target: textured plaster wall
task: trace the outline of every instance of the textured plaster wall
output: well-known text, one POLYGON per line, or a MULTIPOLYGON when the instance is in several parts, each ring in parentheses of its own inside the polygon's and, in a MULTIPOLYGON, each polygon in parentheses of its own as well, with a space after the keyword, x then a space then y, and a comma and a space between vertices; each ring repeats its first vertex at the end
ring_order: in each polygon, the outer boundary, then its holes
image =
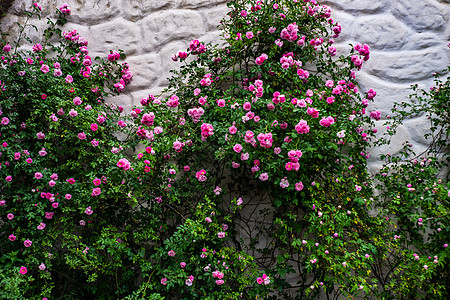
MULTIPOLYGON (((127 108, 139 103, 140 98, 161 91, 167 84, 168 71, 178 66, 169 57, 178 50, 186 49, 190 40, 195 38, 208 42, 219 42, 219 33, 216 27, 227 11, 226 0, 66 0, 72 12, 65 27, 66 30, 76 29, 89 40, 90 56, 106 56, 109 49, 123 49, 128 55, 126 61, 130 64, 134 77, 126 92, 114 101, 127 108)), ((378 94, 371 109, 380 109, 384 118, 388 115, 393 102, 407 99, 410 85, 417 82, 423 88, 433 85, 432 73, 443 69, 449 64, 450 52, 446 46, 450 38, 450 0, 322 0, 321 3, 333 7, 333 18, 342 24, 343 30, 341 37, 337 40, 338 50, 348 51, 348 44, 359 41, 371 45, 371 58, 358 75, 360 84, 363 91, 373 87, 378 94)), ((423 136, 426 129, 424 119, 418 118, 407 121, 399 130, 399 136, 388 149, 374 149, 370 165, 375 170, 379 164, 375 158, 380 152, 395 152, 404 140, 412 142, 417 150, 423 149, 426 144, 423 136)), ((15 0, 4 19, 1 28, 2 32, 8 31, 14 36, 13 24, 18 21, 23 23, 22 11, 30 7, 34 1, 26 0, 15 0)), ((38 2, 43 8, 43 19, 40 25, 45 26, 45 17, 53 15, 54 9, 60 5, 63 1, 43 0, 38 2)), ((30 32, 31 38, 36 33, 30 32)))

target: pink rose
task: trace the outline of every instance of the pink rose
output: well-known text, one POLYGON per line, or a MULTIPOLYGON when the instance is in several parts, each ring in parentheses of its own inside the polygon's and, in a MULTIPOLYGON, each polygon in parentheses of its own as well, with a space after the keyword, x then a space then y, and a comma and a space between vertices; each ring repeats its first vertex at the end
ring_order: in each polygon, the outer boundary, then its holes
POLYGON ((93 213, 93 209, 92 211, 91 206, 87 207, 85 210, 85 214, 90 215, 93 213))
POLYGON ((224 280, 220 279, 221 280, 217 280, 215 281, 216 285, 220 285, 224 284, 224 280))
POLYGON ((308 126, 307 121, 304 120, 300 120, 298 124, 295 127, 295 131, 296 129, 297 133, 302 134, 308 133, 310 131, 310 127, 308 126))
POLYGON ((304 186, 302 182, 299 182, 295 184, 295 189, 296 191, 300 191, 303 190, 304 186))
POLYGON ((43 64, 40 69, 43 73, 48 73, 49 71, 49 66, 45 64, 43 64))
POLYGON ((3 49, 3 51, 7 53, 10 52, 11 48, 12 47, 8 44, 6 44, 3 49))
POLYGON ((379 120, 381 119, 381 112, 377 110, 378 111, 374 111, 370 112, 370 117, 378 121, 379 120))
POLYGON ((334 118, 330 116, 329 116, 325 118, 322 118, 319 122, 320 125, 324 127, 328 127, 334 123, 334 118))
POLYGON ((81 105, 82 101, 80 97, 76 97, 73 99, 73 103, 76 105, 81 105))
POLYGON ((233 150, 237 153, 240 153, 242 150, 242 146, 240 144, 236 144, 233 146, 233 150))
POLYGON ((1 124, 4 125, 10 124, 9 123, 10 121, 7 117, 3 117, 1 121, 1 124))
POLYGON ((82 140, 86 139, 86 134, 83 132, 79 133, 78 132, 78 137, 81 141, 82 140))
POLYGON ((268 180, 268 173, 264 172, 266 173, 262 173, 259 175, 259 179, 262 181, 264 181, 268 180))
POLYGON ((101 194, 101 189, 99 188, 93 188, 91 195, 92 196, 97 196, 101 194))
POLYGON ((304 80, 308 78, 309 76, 309 72, 305 70, 301 69, 298 69, 297 71, 297 75, 301 78, 299 79, 304 79, 304 80))
POLYGON ((225 105, 225 100, 223 99, 218 99, 216 102, 219 107, 224 107, 225 105))

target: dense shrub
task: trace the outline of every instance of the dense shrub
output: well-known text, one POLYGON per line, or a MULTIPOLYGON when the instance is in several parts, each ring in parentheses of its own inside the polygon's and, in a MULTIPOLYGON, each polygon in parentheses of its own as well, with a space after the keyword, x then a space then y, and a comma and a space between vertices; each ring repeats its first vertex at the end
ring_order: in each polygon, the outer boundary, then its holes
MULTIPOLYGON (((105 101, 125 88, 132 76, 127 64, 118 64, 124 53, 114 50, 103 58, 90 59, 86 41, 74 31, 60 31, 70 10, 65 4, 59 10, 58 20, 50 20, 43 41, 32 41, 28 52, 24 25, 16 43, 2 42, 1 101, 0 235, 2 254, 0 268, 0 295, 5 298, 184 299, 316 298, 321 297, 408 298, 418 295, 437 298, 446 296, 448 223, 448 189, 438 175, 448 155, 448 88, 448 81, 425 95, 416 94, 417 103, 399 105, 390 134, 405 118, 423 110, 431 113, 433 144, 416 164, 407 145, 399 157, 387 156, 386 166, 375 179, 366 170, 370 144, 377 132, 374 121, 380 119, 380 113, 369 109, 376 91, 360 92, 355 75, 369 57, 369 45, 354 44, 345 55, 337 56, 334 40, 338 38, 342 27, 332 19, 330 9, 313 1, 260 1, 238 0, 229 2, 230 13, 219 25, 223 32, 223 47, 193 40, 186 51, 179 51, 171 58, 182 63, 178 71, 173 71, 169 87, 160 95, 148 95, 130 113, 105 101)), ((36 5, 28 18, 39 17, 40 8, 36 5)), ((389 140, 378 137, 381 144, 389 140)))
MULTIPOLYGON (((23 26, 18 40, 11 45, 3 44, 1 76, 1 165, 1 250, 1 298, 12 298, 20 296, 28 298, 39 295, 49 295, 52 289, 56 290, 56 295, 64 293, 66 287, 77 286, 94 279, 98 272, 110 279, 122 257, 123 247, 118 247, 114 256, 105 250, 105 244, 118 240, 126 233, 117 230, 127 221, 123 218, 132 211, 130 204, 132 200, 126 196, 130 188, 120 185, 123 176, 117 168, 116 163, 122 156, 121 143, 114 134, 123 130, 117 124, 121 108, 105 102, 105 98, 118 93, 113 84, 120 83, 124 85, 132 78, 127 64, 119 65, 115 59, 95 61, 88 56, 87 42, 75 31, 63 32, 57 27, 64 24, 63 14, 59 11, 59 18, 53 21, 49 20, 49 27, 44 33, 44 40, 39 43, 33 43, 31 51, 26 51, 26 37, 24 33, 30 28, 23 26), (82 263, 86 264, 86 270, 91 270, 91 274, 85 274, 81 268, 82 263), (102 240, 102 246, 93 247, 102 240)), ((39 17, 40 8, 36 5, 27 18, 39 17)), ((124 281, 133 284, 129 276, 124 281)))
POLYGON ((413 84, 410 100, 394 104, 392 119, 385 124, 389 129, 380 143, 389 143, 391 138, 395 136, 396 128, 410 118, 420 117, 427 121, 425 137, 429 142, 427 149, 416 154, 410 142, 405 141, 402 148, 397 155, 384 154, 381 158, 387 162, 376 176, 378 182, 377 189, 380 193, 377 203, 381 216, 390 222, 390 234, 395 243, 389 252, 391 267, 379 271, 385 285, 392 289, 396 298, 412 298, 418 295, 430 298, 448 298, 449 274, 449 253, 447 248, 449 240, 449 227, 450 193, 448 185, 449 174, 448 170, 450 159, 449 153, 450 115, 450 80, 441 76, 449 71, 448 67, 442 74, 435 73, 435 86, 428 91, 419 88, 413 84), (395 284, 400 281, 404 284, 395 284))

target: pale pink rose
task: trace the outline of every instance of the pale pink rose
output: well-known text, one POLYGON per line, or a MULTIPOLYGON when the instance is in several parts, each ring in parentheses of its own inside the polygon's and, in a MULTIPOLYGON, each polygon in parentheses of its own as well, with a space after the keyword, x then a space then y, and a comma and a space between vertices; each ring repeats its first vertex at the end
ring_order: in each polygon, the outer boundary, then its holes
POLYGON ((80 97, 76 97, 73 99, 73 103, 76 105, 80 105, 82 102, 81 98, 80 97))
POLYGON ((81 141, 82 140, 86 139, 86 134, 83 132, 79 133, 78 132, 78 137, 81 141))
POLYGON ((43 64, 40 69, 43 73, 48 73, 49 71, 50 70, 48 65, 44 64, 43 64))
POLYGON ((259 175, 259 179, 262 181, 267 181, 268 179, 268 173, 264 172, 266 173, 262 173, 259 175))

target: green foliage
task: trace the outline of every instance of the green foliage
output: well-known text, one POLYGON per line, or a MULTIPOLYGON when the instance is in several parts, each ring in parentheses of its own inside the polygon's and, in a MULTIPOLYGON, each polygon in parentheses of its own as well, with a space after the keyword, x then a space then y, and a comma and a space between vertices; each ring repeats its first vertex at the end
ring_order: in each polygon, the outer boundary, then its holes
POLYGON ((387 137, 379 138, 378 144, 387 144, 396 127, 417 114, 425 114, 430 122, 430 147, 416 158, 407 141, 399 155, 382 157, 386 163, 374 179, 367 171, 370 143, 375 138, 374 119, 379 119, 379 112, 367 110, 376 94, 372 89, 361 95, 355 76, 369 56, 369 46, 356 44, 338 58, 333 45, 342 28, 332 19, 330 9, 310 1, 260 1, 238 0, 227 3, 230 11, 219 27, 223 33, 222 47, 193 40, 186 51, 180 51, 171 58, 182 63, 178 71, 173 71, 169 86, 161 95, 145 97, 130 113, 105 100, 123 91, 132 77, 128 64, 116 61, 125 54, 112 50, 106 59, 89 57, 86 43, 75 31, 64 32, 59 29, 66 21, 61 12, 57 21, 49 20, 42 41, 31 41, 21 35, 39 15, 39 6, 34 8, 15 43, 0 42, 3 49, 0 89, 0 154, 0 235, 2 254, 0 258, 0 297, 11 299, 63 298, 68 299, 315 299, 319 298, 410 299, 416 297, 438 299, 447 297, 448 275, 449 200, 448 183, 449 83, 437 77, 437 86, 428 92, 415 89, 410 102, 396 104, 387 137), (29 41, 34 51, 25 50, 29 41))
MULTIPOLYGON (((417 296, 430 299, 441 299, 448 296, 449 260, 448 243, 450 234, 449 229, 450 193, 448 185, 450 155, 449 157, 450 109, 448 101, 450 94, 450 80, 443 78, 436 72, 435 86, 428 91, 419 89, 417 85, 412 86, 413 91, 408 102, 395 103, 393 110, 392 120, 386 123, 391 128, 383 142, 389 143, 389 136, 395 135, 395 129, 407 119, 421 116, 426 130, 425 136, 429 141, 429 146, 418 155, 413 151, 412 146, 408 141, 403 142, 404 147, 394 156, 388 155, 384 157, 386 164, 375 178, 379 181, 377 188, 380 194, 376 202, 381 215, 389 221, 391 229, 389 233, 396 245, 390 252, 390 263, 397 266, 390 275, 384 270, 380 270, 380 275, 388 276, 385 285, 394 297, 404 299, 417 296), (405 284, 399 285, 394 284, 400 281, 405 284)), ((447 73, 449 68, 441 73, 447 73)))

